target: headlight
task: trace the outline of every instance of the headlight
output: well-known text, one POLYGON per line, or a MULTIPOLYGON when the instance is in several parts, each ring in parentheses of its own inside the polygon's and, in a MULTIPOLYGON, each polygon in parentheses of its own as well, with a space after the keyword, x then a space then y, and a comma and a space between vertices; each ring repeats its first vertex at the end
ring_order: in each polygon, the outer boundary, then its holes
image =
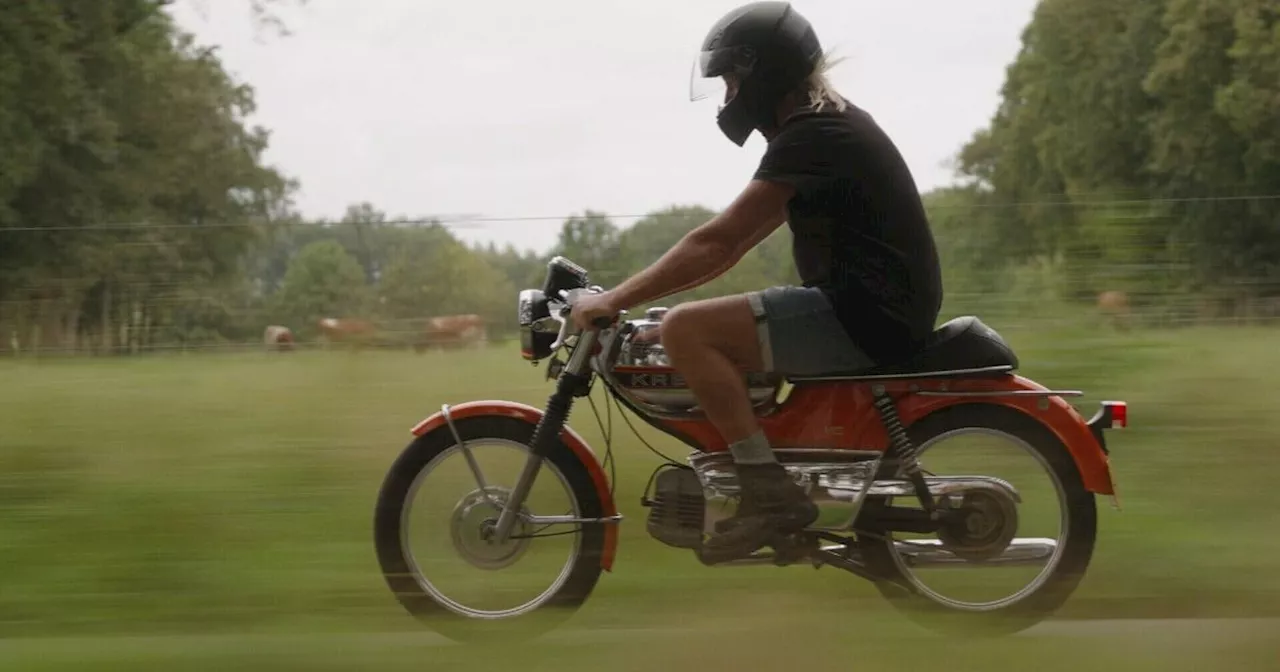
POLYGON ((531 361, 538 361, 552 355, 551 346, 557 338, 558 331, 546 332, 541 330, 550 316, 547 298, 540 289, 525 289, 519 293, 517 306, 521 351, 522 358, 531 361))

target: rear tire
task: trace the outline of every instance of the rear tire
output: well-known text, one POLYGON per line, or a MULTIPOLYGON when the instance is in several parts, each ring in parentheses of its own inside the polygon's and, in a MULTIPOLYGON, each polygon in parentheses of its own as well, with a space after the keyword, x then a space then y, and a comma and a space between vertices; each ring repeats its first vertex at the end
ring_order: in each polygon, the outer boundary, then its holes
MULTIPOLYGON (((977 428, 992 429, 1022 440, 1044 460, 1061 485, 1066 507, 1065 541, 1056 565, 1037 591, 1006 607, 983 611, 963 609, 941 604, 924 595, 914 594, 890 582, 876 583, 878 590, 891 604, 910 619, 927 628, 947 634, 994 635, 1012 634, 1035 625, 1059 609, 1078 587, 1090 563, 1097 536, 1097 517, 1095 495, 1085 489, 1073 458, 1064 444, 1044 426, 1024 413, 1005 407, 986 404, 962 404, 940 410, 913 424, 906 430, 913 445, 919 446, 950 431, 977 428)), ((858 546, 866 563, 876 573, 909 583, 910 579, 897 563, 891 541, 859 535, 858 546)), ((870 517, 886 501, 869 499, 862 515, 870 517)))
MULTIPOLYGON (((374 533, 377 556, 386 583, 404 609, 433 630, 455 641, 467 642, 491 638, 522 638, 535 637, 553 629, 574 614, 592 592, 602 570, 601 563, 604 547, 604 530, 601 524, 580 525, 580 543, 567 579, 545 602, 531 611, 504 618, 482 618, 462 613, 439 601, 422 585, 402 541, 401 528, 407 497, 419 473, 439 455, 456 444, 449 427, 442 427, 410 442, 390 468, 379 493, 375 512, 374 533)), ((568 484, 581 516, 591 518, 602 516, 603 503, 585 466, 558 437, 538 476, 539 481, 548 477, 547 463, 554 465, 568 484)), ((464 443, 488 438, 513 441, 526 447, 530 445, 536 425, 518 418, 497 415, 473 417, 455 421, 457 430, 464 443)))

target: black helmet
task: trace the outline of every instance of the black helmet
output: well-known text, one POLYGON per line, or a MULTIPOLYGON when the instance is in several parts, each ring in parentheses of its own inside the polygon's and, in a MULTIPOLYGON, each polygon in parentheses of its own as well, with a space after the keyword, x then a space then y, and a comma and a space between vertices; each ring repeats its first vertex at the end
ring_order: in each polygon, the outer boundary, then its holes
POLYGON ((741 146, 754 130, 772 128, 775 124, 776 105, 784 95, 796 88, 811 74, 824 53, 811 24, 786 2, 767 1, 747 4, 728 13, 714 24, 703 43, 691 79, 691 100, 701 100, 723 83, 721 76, 733 74, 738 86, 735 96, 720 107, 717 119, 720 128, 731 141, 741 146))

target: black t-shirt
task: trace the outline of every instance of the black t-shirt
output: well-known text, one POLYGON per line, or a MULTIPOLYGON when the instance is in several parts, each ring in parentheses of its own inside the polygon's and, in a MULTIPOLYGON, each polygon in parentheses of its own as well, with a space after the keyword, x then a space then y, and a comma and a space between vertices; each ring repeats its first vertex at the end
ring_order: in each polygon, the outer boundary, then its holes
POLYGON ((938 255, 921 198, 909 169, 893 142, 866 112, 846 102, 846 109, 840 112, 830 102, 819 111, 804 109, 788 118, 768 145, 754 178, 792 184, 798 191, 788 204, 788 222, 793 234, 793 257, 804 286, 821 288, 831 301, 838 318, 854 342, 869 356, 882 363, 905 358, 933 331, 943 297, 938 255))

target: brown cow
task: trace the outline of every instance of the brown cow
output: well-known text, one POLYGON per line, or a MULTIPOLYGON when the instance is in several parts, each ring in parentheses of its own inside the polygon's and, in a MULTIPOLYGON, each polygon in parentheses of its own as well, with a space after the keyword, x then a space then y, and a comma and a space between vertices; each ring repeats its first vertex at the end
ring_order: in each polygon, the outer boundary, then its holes
POLYGON ((285 352, 292 351, 294 347, 294 338, 292 332, 286 327, 278 325, 269 325, 264 332, 264 344, 268 351, 274 351, 285 352))
POLYGON ((474 347, 482 347, 487 341, 487 328, 484 318, 475 314, 440 316, 428 319, 424 329, 423 338, 415 347, 416 351, 420 352, 427 348, 434 347, 444 348, 469 346, 474 347))
POLYGON ((1130 329, 1132 317, 1128 294, 1122 291, 1111 290, 1103 292, 1098 297, 1097 305, 1100 312, 1112 325, 1123 331, 1130 329))
POLYGON ((365 320, 342 318, 324 318, 318 321, 318 325, 322 338, 327 343, 350 343, 358 348, 368 344, 376 334, 375 326, 370 322, 365 320))

